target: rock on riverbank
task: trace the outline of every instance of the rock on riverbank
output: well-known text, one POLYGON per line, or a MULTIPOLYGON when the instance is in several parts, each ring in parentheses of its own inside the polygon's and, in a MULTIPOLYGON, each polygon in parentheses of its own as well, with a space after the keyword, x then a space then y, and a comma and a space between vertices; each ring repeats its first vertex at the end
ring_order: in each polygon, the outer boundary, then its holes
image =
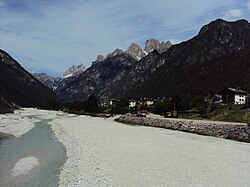
POLYGON ((129 115, 123 115, 116 119, 116 121, 129 124, 140 125, 146 126, 157 127, 169 129, 182 131, 187 132, 199 134, 203 135, 219 137, 227 139, 235 140, 239 141, 248 142, 250 143, 250 128, 247 124, 239 123, 221 122, 194 120, 173 119, 167 118, 163 119, 159 119, 147 117, 137 117, 129 115))

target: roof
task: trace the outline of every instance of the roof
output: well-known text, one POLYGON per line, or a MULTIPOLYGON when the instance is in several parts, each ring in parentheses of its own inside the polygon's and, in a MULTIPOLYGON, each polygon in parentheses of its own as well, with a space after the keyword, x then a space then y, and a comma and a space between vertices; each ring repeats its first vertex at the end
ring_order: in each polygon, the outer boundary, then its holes
POLYGON ((247 92, 243 90, 239 89, 231 88, 226 88, 226 90, 228 90, 234 93, 239 94, 243 94, 247 95, 247 92))

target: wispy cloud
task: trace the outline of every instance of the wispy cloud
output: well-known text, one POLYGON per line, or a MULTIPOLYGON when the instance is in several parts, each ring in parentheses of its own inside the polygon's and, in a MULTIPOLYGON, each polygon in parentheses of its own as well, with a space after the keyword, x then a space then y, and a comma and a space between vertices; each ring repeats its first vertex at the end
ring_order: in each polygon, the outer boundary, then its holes
POLYGON ((39 70, 62 72, 68 67, 73 64, 83 63, 87 66, 93 61, 98 54, 106 54, 116 48, 126 49, 130 43, 136 42, 142 45, 149 38, 154 38, 162 40, 170 40, 176 43, 188 39, 196 34, 201 26, 215 19, 225 17, 225 13, 228 13, 228 20, 233 17, 250 19, 250 16, 242 10, 248 1, 242 4, 242 0, 213 0, 205 1, 191 0, 187 1, 183 0, 160 0, 156 1, 142 0, 76 0, 72 1, 60 0, 55 0, 51 1, 47 0, 26 0, 22 1, 18 0, 10 0, 6 1, 0 0, 0 48, 8 51, 27 68, 33 71, 39 70), (30 60, 24 57, 29 57, 36 60, 30 60))
POLYGON ((242 10, 238 9, 233 9, 231 10, 230 10, 226 12, 225 13, 225 17, 228 19, 232 19, 241 17, 243 14, 242 10))

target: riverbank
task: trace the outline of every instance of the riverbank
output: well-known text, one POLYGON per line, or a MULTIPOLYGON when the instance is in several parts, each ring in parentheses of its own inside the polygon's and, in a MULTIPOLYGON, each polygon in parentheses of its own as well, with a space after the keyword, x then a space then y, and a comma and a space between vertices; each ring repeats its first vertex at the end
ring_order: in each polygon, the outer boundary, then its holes
POLYGON ((1 120, 0 127, 0 132, 12 135, 16 137, 19 137, 23 135, 29 131, 34 127, 36 122, 38 122, 42 119, 53 119, 65 114, 67 113, 65 113, 57 111, 41 110, 33 108, 23 108, 19 110, 15 110, 14 113, 2 114, 0 114, 0 122, 1 120))
POLYGON ((0 132, 0 145, 4 140, 15 137, 13 135, 0 132))
POLYGON ((219 122, 216 121, 198 120, 178 119, 150 117, 138 117, 131 115, 123 115, 116 119, 117 123, 118 122, 134 125, 140 125, 144 126, 164 128, 168 129, 181 131, 198 134, 202 135, 218 137, 228 139, 239 141, 247 142, 250 143, 250 126, 244 123, 219 122))
POLYGON ((58 139, 66 146, 67 152, 67 160, 62 169, 60 177, 60 186, 161 186, 227 186, 231 187, 236 186, 248 186, 250 182, 249 176, 250 170, 250 144, 211 137, 158 128, 149 128, 142 126, 130 126, 114 122, 112 118, 106 119, 95 117, 83 116, 59 117, 51 122, 53 130, 58 139))
POLYGON ((30 108, 26 108, 28 109, 23 109, 14 111, 14 113, 2 114, 0 114, 0 119, 1 123, 0 124, 0 131, 7 134, 10 134, 16 137, 20 137, 22 135, 26 133, 34 127, 34 123, 38 121, 40 121, 36 119, 29 116, 34 115, 34 110, 37 112, 39 111, 34 109, 30 108))
POLYGON ((0 169, 0 186, 48 186, 57 186, 58 179, 60 171, 60 167, 64 164, 66 153, 65 148, 61 143, 56 140, 54 135, 48 122, 55 118, 67 115, 61 112, 48 111, 29 108, 24 108, 24 109, 15 111, 14 114, 8 114, 0 115, 1 122, 0 125, 0 131, 10 134, 12 138, 5 141, 0 145, 0 169))

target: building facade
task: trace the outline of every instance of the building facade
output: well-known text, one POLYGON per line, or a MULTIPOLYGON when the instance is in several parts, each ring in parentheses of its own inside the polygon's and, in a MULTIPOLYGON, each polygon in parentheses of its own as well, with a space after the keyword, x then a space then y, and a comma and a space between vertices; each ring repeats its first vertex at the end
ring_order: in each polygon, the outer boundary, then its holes
POLYGON ((239 89, 231 88, 228 88, 224 89, 221 93, 223 102, 229 104, 229 103, 237 105, 242 105, 246 104, 247 100, 247 92, 243 90, 239 89))

